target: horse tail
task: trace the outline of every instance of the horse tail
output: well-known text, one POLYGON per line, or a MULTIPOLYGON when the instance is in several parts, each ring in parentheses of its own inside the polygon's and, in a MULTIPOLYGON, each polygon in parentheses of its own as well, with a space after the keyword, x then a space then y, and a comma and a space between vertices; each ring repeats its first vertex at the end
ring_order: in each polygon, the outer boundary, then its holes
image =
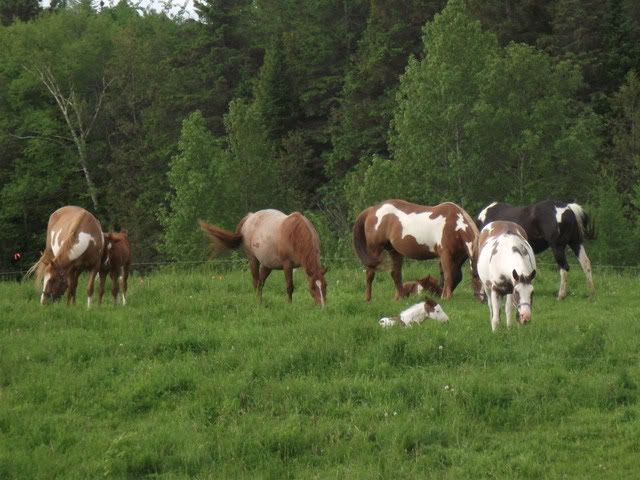
POLYGON ((585 239, 590 240, 595 239, 595 224, 593 220, 584 210, 579 204, 575 203, 571 203, 567 205, 572 211, 577 221, 581 241, 585 239))
POLYGON ((244 223, 246 217, 245 216, 238 225, 235 233, 223 229, 214 225, 209 224, 199 219, 198 223, 200 227, 210 238, 213 248, 216 253, 221 253, 230 250, 238 249, 242 243, 243 237, 240 232, 242 224, 244 223))
POLYGON ((375 257, 370 254, 367 248, 365 228, 365 221, 370 211, 369 207, 359 214, 353 226, 353 243, 356 253, 363 265, 369 268, 376 268, 380 263, 380 259, 375 257))

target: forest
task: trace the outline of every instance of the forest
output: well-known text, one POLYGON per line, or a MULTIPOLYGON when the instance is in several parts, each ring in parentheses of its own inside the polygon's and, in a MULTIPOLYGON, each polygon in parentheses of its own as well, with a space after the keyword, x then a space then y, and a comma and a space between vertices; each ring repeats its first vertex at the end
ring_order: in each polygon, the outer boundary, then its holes
POLYGON ((304 211, 319 229, 326 259, 351 256, 350 227, 358 211, 380 200, 395 197, 428 205, 453 200, 474 216, 492 200, 523 204, 549 198, 581 203, 594 219, 598 236, 591 249, 596 264, 637 265, 640 235, 640 2, 629 0, 196 0, 194 16, 181 9, 152 10, 123 0, 111 5, 89 0, 56 0, 46 7, 37 0, 0 0, 0 271, 16 269, 13 254, 20 251, 26 267, 44 247, 47 219, 54 210, 68 203, 83 206, 96 214, 105 229, 128 229, 137 264, 205 260, 209 252, 197 218, 231 229, 246 212, 264 208, 304 211))

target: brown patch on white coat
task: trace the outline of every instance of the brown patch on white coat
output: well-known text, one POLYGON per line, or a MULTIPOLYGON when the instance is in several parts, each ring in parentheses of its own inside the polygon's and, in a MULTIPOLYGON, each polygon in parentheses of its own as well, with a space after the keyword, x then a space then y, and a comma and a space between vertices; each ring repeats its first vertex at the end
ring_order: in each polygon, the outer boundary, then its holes
POLYGON ((491 298, 489 305, 492 330, 496 331, 499 321, 500 300, 505 297, 505 309, 507 326, 511 326, 511 316, 512 306, 516 306, 518 313, 518 321, 524 325, 531 320, 531 310, 533 295, 533 289, 532 282, 536 275, 536 265, 534 253, 527 240, 527 236, 522 227, 512 222, 495 221, 488 224, 482 230, 478 239, 478 244, 473 262, 473 267, 481 279, 486 295, 491 298))
POLYGON ((421 323, 427 318, 431 318, 443 323, 449 321, 448 317, 440 305, 430 299, 424 301, 416 304, 402 311, 399 315, 390 317, 384 317, 379 320, 379 324, 383 327, 389 327, 395 325, 409 326, 421 323))
POLYGON ((35 272, 37 281, 42 283, 41 304, 45 304, 47 300, 57 300, 66 292, 68 305, 75 303, 78 278, 81 272, 89 270, 89 276, 87 290, 87 306, 90 306, 93 293, 95 276, 99 271, 103 247, 103 236, 100 224, 94 216, 83 208, 75 206, 66 206, 57 210, 50 216, 47 229, 46 246, 41 258, 29 269, 27 276, 35 272))
POLYGON ((121 292, 122 296, 122 304, 126 305, 127 301, 128 279, 131 262, 131 249, 127 230, 116 232, 111 231, 104 234, 105 242, 100 271, 100 282, 98 300, 101 304, 104 293, 107 274, 110 276, 112 284, 111 292, 115 303, 118 304, 118 293, 121 292))
MULTIPOLYGON (((404 257, 422 260, 440 258, 442 297, 448 299, 462 278, 461 266, 473 253, 473 246, 478 234, 478 229, 469 215, 458 205, 448 202, 434 206, 424 206, 396 199, 392 199, 367 208, 357 217, 353 229, 353 240, 355 251, 366 269, 365 301, 371 300, 371 287, 376 272, 384 265, 385 253, 391 257, 391 276, 394 282, 396 299, 406 296, 403 287, 401 270, 404 257)), ((481 287, 476 280, 474 287, 478 293, 481 287)))

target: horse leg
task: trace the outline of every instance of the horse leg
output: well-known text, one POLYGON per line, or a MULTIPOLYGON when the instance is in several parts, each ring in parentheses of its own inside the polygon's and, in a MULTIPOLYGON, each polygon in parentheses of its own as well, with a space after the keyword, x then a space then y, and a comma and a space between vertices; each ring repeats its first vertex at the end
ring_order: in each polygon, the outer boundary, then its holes
POLYGON ((273 270, 261 264, 259 272, 259 278, 257 292, 257 298, 259 304, 262 300, 262 290, 265 282, 267 278, 273 270))
POLYGON ((497 291, 491 289, 491 305, 492 303, 491 310, 491 327, 494 332, 497 330, 499 322, 500 310, 500 297, 497 291))
POLYGON ((67 295, 67 305, 75 304, 76 296, 76 292, 78 281, 78 279, 80 272, 73 270, 69 273, 67 295))
MULTIPOLYGON (((91 307, 93 292, 94 294, 94 287, 95 277, 98 272, 98 269, 94 269, 90 271, 89 272, 87 288, 87 308, 91 307)), ((77 276, 76 278, 76 286, 77 284, 77 276)), ((75 298, 75 293, 74 296, 75 298)))
POLYGON ((512 310, 513 294, 507 294, 505 300, 505 308, 506 324, 509 329, 512 325, 512 310))
POLYGON ((122 267, 122 274, 120 278, 120 282, 121 282, 120 286, 122 294, 122 300, 123 306, 126 305, 127 301, 128 281, 129 271, 129 267, 130 266, 126 265, 122 267))
POLYGON ((254 290, 257 291, 258 286, 259 282, 259 263, 256 257, 250 256, 248 256, 249 263, 250 269, 252 276, 252 282, 254 290))
POLYGON ((404 294, 403 288, 402 277, 402 272, 403 256, 397 252, 392 250, 390 254, 392 262, 392 268, 390 274, 395 286, 395 300, 408 296, 408 293, 404 294))
POLYGON ((110 276, 112 284, 111 291, 111 292, 113 299, 114 304, 117 305, 118 303, 118 298, 117 300, 119 289, 118 278, 116 270, 112 269, 110 271, 110 276))
POLYGON ((287 294, 288 298, 288 303, 292 303, 292 295, 294 290, 293 279, 293 268, 291 262, 284 262, 283 269, 285 278, 287 294))
POLYGON ((105 291, 106 275, 103 271, 102 273, 99 272, 97 276, 98 276, 99 281, 98 302, 99 305, 101 305, 103 297, 105 291))
POLYGON ((569 267, 566 257, 564 247, 557 245, 551 245, 552 252, 555 259, 560 269, 560 285, 557 299, 561 300, 565 298, 567 294, 567 274, 569 267))
POLYGON ((587 287, 591 295, 595 295, 595 288, 593 283, 591 263, 582 244, 578 244, 571 246, 575 254, 586 277, 587 283, 587 287))
POLYGON ((454 286, 453 282, 455 277, 454 272, 454 268, 453 263, 451 257, 447 252, 443 252, 440 257, 440 261, 443 283, 442 299, 451 299, 452 293, 454 286))
POLYGON ((371 300, 372 286, 373 281, 375 276, 375 269, 371 268, 367 268, 366 270, 365 281, 365 301, 369 302, 371 300))

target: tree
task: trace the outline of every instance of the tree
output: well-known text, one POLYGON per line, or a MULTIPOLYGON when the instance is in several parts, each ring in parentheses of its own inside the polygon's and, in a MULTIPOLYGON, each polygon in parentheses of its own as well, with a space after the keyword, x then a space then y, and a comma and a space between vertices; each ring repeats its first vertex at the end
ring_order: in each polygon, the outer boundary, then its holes
POLYGON ((424 31, 424 60, 412 58, 401 81, 390 141, 393 154, 400 171, 411 172, 411 181, 402 186, 404 197, 431 204, 445 199, 457 199, 464 204, 468 197, 468 192, 474 190, 482 159, 473 149, 473 139, 466 128, 480 94, 479 76, 489 61, 499 55, 496 36, 482 31, 480 24, 468 15, 463 0, 451 0, 442 12, 426 25, 424 31))
POLYGON ((346 173, 357 164, 360 159, 375 154, 388 155, 387 135, 395 104, 395 97, 400 77, 410 55, 420 54, 422 26, 443 6, 443 0, 370 0, 366 28, 358 44, 354 60, 347 70, 339 102, 331 120, 332 150, 328 158, 327 172, 333 181, 341 181, 346 173))
POLYGON ((38 0, 0 0, 0 23, 6 27, 18 19, 24 22, 28 21, 36 17, 40 13, 41 9, 38 0))
POLYGON ((204 238, 197 225, 197 220, 215 218, 217 222, 227 223, 228 218, 225 214, 229 205, 226 195, 226 183, 221 175, 222 165, 226 159, 226 154, 219 139, 214 138, 207 129, 203 115, 198 110, 184 120, 178 147, 178 154, 171 159, 168 174, 171 191, 168 195, 168 208, 160 210, 158 218, 164 229, 160 250, 167 254, 174 260, 191 260, 195 258, 203 258, 206 253, 204 238))

